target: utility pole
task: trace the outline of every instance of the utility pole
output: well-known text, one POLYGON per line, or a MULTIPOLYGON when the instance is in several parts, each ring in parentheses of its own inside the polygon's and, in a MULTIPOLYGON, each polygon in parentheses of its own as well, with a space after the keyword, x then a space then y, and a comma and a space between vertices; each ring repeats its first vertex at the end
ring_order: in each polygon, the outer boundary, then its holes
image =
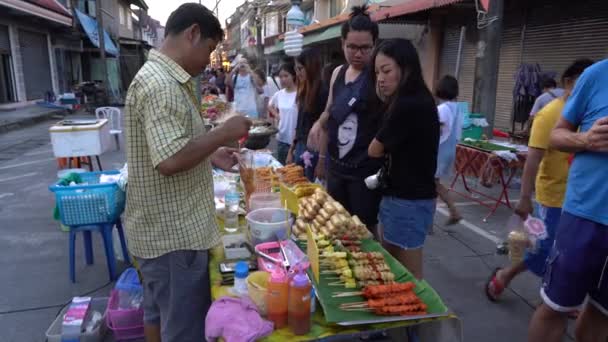
POLYGON ((103 23, 102 0, 97 0, 96 3, 97 29, 99 44, 99 50, 103 75, 102 80, 104 84, 104 88, 107 96, 109 95, 109 82, 107 66, 106 62, 105 39, 103 23))
POLYGON ((491 0, 488 12, 486 16, 488 19, 479 30, 479 38, 477 46, 474 91, 472 110, 475 113, 480 113, 485 116, 489 124, 486 133, 490 136, 494 127, 494 123, 496 104, 496 98, 501 40, 503 25, 503 20, 504 0, 491 0))
POLYGON ((259 62, 257 66, 261 68, 264 63, 264 46, 262 40, 262 16, 261 12, 262 12, 260 5, 258 4, 255 8, 256 12, 255 16, 256 34, 257 51, 259 62))

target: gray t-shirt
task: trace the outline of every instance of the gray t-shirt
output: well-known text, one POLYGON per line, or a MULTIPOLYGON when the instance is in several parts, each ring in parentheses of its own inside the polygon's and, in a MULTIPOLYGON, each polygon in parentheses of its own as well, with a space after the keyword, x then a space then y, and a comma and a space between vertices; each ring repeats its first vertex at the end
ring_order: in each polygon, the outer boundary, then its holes
POLYGON ((564 96, 564 89, 558 88, 554 88, 542 94, 536 99, 532 109, 531 108, 530 116, 533 116, 545 106, 550 102, 559 97, 564 96))

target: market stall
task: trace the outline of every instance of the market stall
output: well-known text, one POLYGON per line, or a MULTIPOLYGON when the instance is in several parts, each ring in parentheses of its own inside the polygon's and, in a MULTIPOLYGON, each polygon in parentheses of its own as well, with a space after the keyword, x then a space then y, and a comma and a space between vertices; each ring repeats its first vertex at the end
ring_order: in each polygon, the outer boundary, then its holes
MULTIPOLYGON (((346 339, 372 332, 403 328, 414 341, 416 336, 423 340, 462 341, 462 332, 459 319, 449 311, 439 296, 426 281, 418 281, 372 237, 367 229, 356 216, 351 216, 319 186, 309 183, 303 176, 301 168, 291 165, 283 168, 267 153, 248 152, 241 159, 249 162, 241 163, 240 170, 244 198, 249 199, 253 192, 275 193, 280 197, 283 208, 272 208, 276 203, 249 213, 247 217, 251 226, 251 216, 255 213, 266 210, 275 212, 281 221, 289 222, 285 240, 280 233, 260 242, 260 237, 249 231, 250 239, 261 244, 252 247, 254 254, 248 261, 251 268, 265 269, 269 274, 260 271, 254 272, 247 278, 248 295, 257 306, 263 317, 276 322, 276 316, 267 309, 267 287, 280 268, 289 269, 290 279, 295 279, 305 270, 313 289, 312 312, 307 311, 306 316, 312 315, 309 329, 304 328, 299 334, 294 334, 294 327, 281 327, 265 337, 265 341, 297 341, 333 337, 346 339)), ((232 260, 225 259, 225 248, 219 246, 212 251, 209 266, 213 300, 217 301, 228 296, 235 296, 235 286, 229 282, 241 275, 227 273, 225 269, 232 260)), ((226 174, 215 173, 216 184, 226 183, 226 174)), ((216 187, 216 194, 224 186, 216 187)), ((222 204, 220 198, 216 202, 222 204)))
POLYGON ((511 208, 508 190, 511 182, 518 171, 523 169, 527 153, 527 146, 512 144, 500 141, 474 140, 467 139, 456 146, 455 172, 456 171, 449 190, 489 208, 491 210, 482 221, 486 222, 489 217, 493 215, 501 204, 511 208), (467 177, 475 178, 487 190, 481 191, 476 187, 471 186, 467 177), (498 197, 491 195, 488 190, 495 184, 499 185, 500 193, 498 197), (455 189, 455 185, 460 178, 466 192, 461 192, 455 189), (478 196, 491 200, 490 204, 479 199, 478 196))

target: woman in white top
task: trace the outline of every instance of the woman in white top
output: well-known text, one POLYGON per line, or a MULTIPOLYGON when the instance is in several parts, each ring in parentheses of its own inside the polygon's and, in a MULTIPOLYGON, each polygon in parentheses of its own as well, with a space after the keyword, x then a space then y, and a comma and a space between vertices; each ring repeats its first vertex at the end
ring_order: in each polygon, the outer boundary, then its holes
POLYGON ((293 63, 286 63, 280 66, 279 73, 280 84, 282 89, 274 94, 271 99, 268 108, 271 113, 279 120, 278 125, 279 131, 277 135, 277 158, 280 163, 285 164, 289 149, 294 140, 298 114, 298 110, 296 100, 297 93, 295 68, 293 63))
POLYGON ((440 126, 440 139, 437 160, 436 183, 436 187, 438 195, 448 206, 450 215, 446 225, 450 225, 458 223, 462 217, 449 195, 447 188, 440 183, 440 179, 449 176, 454 168, 456 149, 456 145, 460 139, 461 123, 459 116, 458 106, 456 100, 459 91, 458 82, 454 77, 448 75, 443 77, 438 84, 435 94, 439 102, 438 110, 440 126))

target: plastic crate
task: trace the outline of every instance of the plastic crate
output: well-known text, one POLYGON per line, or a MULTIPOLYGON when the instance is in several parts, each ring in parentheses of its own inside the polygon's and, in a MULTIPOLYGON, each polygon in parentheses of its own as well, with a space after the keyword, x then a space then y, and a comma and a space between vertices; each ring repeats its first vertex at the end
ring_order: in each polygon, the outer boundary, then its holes
POLYGON ((88 172, 79 174, 85 184, 81 185, 67 186, 60 186, 59 181, 48 188, 55 193, 56 204, 59 210, 61 221, 65 226, 93 225, 96 224, 113 223, 118 219, 124 210, 125 204, 125 194, 116 183, 103 184, 99 184, 99 179, 102 174, 107 174, 112 175, 119 174, 119 171, 103 171, 99 172, 88 172))
MULTIPOLYGON (((102 297, 98 298, 92 298, 89 310, 99 311, 103 315, 101 324, 95 329, 89 333, 82 333, 80 336, 80 342, 102 342, 107 332, 107 328, 105 323, 107 307, 109 298, 107 297, 102 297)), ((46 337, 48 342, 61 342, 62 340, 61 334, 63 317, 69 307, 70 306, 66 306, 57 317, 46 331, 46 337)))
POLYGON ((107 308, 106 317, 106 322, 109 329, 113 332, 114 336, 117 341, 140 338, 144 337, 144 326, 143 317, 144 313, 143 308, 135 309, 119 309, 119 296, 118 291, 112 289, 112 291, 107 308))

